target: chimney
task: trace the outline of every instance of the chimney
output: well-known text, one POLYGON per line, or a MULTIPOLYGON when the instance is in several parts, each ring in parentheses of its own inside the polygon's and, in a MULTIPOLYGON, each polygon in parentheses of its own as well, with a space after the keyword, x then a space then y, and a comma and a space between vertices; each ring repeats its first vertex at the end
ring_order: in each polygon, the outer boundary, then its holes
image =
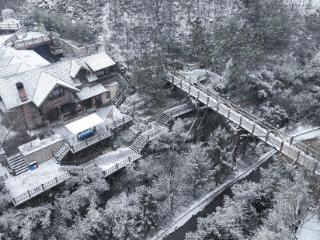
POLYGON ((19 83, 16 83, 16 86, 21 103, 22 102, 24 102, 28 100, 28 98, 24 87, 22 83, 21 82, 17 82, 19 83))

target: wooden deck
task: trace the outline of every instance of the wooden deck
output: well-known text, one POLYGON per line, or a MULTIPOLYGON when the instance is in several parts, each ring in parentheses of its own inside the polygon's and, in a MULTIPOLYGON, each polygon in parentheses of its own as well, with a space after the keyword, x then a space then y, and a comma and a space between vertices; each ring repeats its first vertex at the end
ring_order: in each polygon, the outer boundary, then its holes
POLYGON ((30 190, 23 194, 17 197, 13 197, 12 200, 14 206, 17 206, 40 194, 54 187, 68 179, 71 176, 67 173, 63 174, 63 175, 56 177, 53 179, 44 184, 42 184, 39 186, 31 190, 30 190))

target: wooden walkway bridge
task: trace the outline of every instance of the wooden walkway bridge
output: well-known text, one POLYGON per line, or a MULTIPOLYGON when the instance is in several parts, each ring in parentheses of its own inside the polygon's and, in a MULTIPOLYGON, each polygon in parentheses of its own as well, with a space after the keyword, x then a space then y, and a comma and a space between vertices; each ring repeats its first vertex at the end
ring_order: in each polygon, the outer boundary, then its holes
POLYGON ((210 93, 200 89, 192 84, 186 77, 174 71, 171 71, 167 80, 175 86, 208 107, 234 123, 239 127, 247 131, 262 141, 266 143, 293 161, 293 164, 299 164, 309 171, 313 172, 315 174, 320 175, 319 162, 320 154, 314 150, 303 144, 294 140, 294 138, 287 135, 279 131, 279 130, 243 109, 218 95, 213 92, 210 93))

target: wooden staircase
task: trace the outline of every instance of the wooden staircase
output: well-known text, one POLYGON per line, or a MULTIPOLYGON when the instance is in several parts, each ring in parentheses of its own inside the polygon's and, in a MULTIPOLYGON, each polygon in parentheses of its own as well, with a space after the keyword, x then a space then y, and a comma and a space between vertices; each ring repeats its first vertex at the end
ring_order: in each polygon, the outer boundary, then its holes
POLYGON ((20 153, 15 155, 11 157, 10 157, 7 159, 12 170, 14 175, 19 175, 29 170, 28 166, 24 159, 23 158, 23 157, 20 153))
POLYGON ((63 158, 67 155, 70 150, 70 145, 66 142, 65 142, 56 153, 53 154, 55 159, 60 163, 63 158))
POLYGON ((130 147, 134 152, 139 153, 140 153, 146 144, 147 144, 148 140, 144 137, 141 135, 137 137, 133 142, 130 147))
POLYGON ((172 120, 171 117, 169 117, 166 113, 162 113, 158 119, 156 121, 157 123, 165 127, 166 127, 168 126, 170 121, 172 120))

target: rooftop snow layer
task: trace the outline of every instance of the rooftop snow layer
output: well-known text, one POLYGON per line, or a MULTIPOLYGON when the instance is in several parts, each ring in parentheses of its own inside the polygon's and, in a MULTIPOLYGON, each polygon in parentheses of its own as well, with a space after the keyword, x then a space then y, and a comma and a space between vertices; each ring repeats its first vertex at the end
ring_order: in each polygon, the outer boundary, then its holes
POLYGON ((97 96, 108 91, 107 90, 102 84, 97 84, 97 85, 90 87, 86 87, 82 89, 81 90, 81 91, 77 93, 77 97, 78 96, 80 100, 85 100, 95 96, 97 96))
POLYGON ((100 53, 94 54, 85 58, 84 59, 85 62, 89 67, 92 71, 96 72, 103 69, 113 66, 116 64, 105 52, 98 52, 100 53))
POLYGON ((82 132, 86 130, 97 126, 104 122, 104 121, 100 116, 95 113, 75 121, 70 123, 65 126, 71 133, 75 135, 82 132))

